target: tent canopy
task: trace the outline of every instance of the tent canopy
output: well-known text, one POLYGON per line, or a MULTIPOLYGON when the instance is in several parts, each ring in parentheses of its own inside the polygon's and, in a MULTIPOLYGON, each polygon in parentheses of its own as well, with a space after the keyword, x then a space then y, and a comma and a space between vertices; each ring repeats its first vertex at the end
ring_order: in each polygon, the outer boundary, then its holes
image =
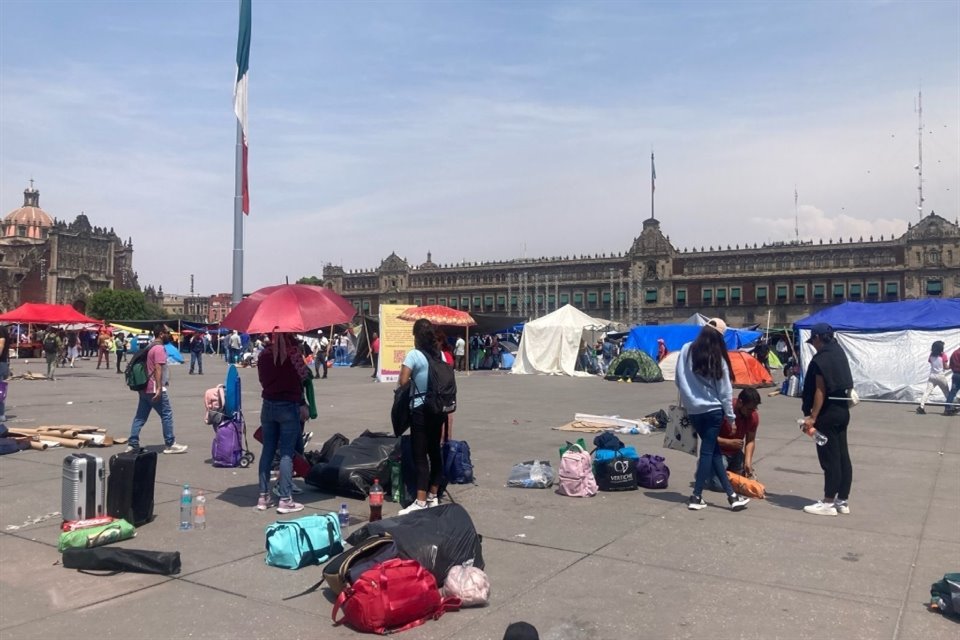
MULTIPOLYGON (((834 327, 836 339, 848 357, 856 391, 863 398, 915 401, 919 400, 925 388, 929 373, 928 359, 932 342, 943 340, 948 354, 960 347, 960 299, 941 299, 930 299, 885 303, 843 303, 811 315, 798 321, 795 326, 799 331, 801 365, 804 370, 816 351, 806 341, 814 324, 824 322, 834 327)), ((930 400, 943 401, 943 394, 936 389, 930 400)))
MULTIPOLYGON (((624 344, 624 349, 635 349, 643 351, 654 358, 657 354, 657 340, 663 338, 669 351, 677 351, 685 344, 694 340, 700 332, 703 327, 690 324, 674 324, 670 325, 643 325, 632 328, 624 344)), ((762 331, 728 328, 724 335, 725 344, 729 350, 735 350, 751 345, 762 335, 762 331)))
POLYGON ((729 351, 728 355, 731 362, 732 372, 734 377, 733 386, 737 388, 756 387, 770 387, 774 385, 771 375, 756 358, 744 351, 729 351))
POLYGON ((100 325, 102 322, 84 315, 69 305, 26 303, 19 307, 4 314, 0 315, 0 323, 43 324, 88 323, 100 325))
POLYGON ((827 323, 837 331, 893 331, 910 329, 919 330, 938 330, 948 328, 960 328, 960 298, 952 299, 930 299, 883 303, 846 302, 820 311, 795 322, 796 329, 809 329, 817 323, 827 323))
POLYGON ((626 350, 611 362, 604 379, 611 381, 617 381, 625 379, 635 382, 642 382, 647 383, 664 381, 664 378, 660 368, 653 358, 644 352, 637 350, 626 350))
POLYGON ((584 337, 584 331, 602 330, 608 323, 604 320, 593 318, 568 304, 553 312, 536 320, 526 323, 521 340, 511 372, 519 374, 541 374, 583 376, 591 375, 575 369, 580 344, 584 337))

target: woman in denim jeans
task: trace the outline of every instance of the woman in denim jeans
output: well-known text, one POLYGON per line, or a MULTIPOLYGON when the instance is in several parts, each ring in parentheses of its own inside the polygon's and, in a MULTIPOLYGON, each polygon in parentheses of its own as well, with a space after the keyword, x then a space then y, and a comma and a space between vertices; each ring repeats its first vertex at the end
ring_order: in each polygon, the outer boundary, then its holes
POLYGON ((308 416, 308 409, 303 394, 303 382, 310 376, 293 335, 278 333, 262 351, 258 364, 258 374, 262 389, 261 427, 262 431, 262 449, 259 464, 259 496, 257 509, 262 511, 273 507, 269 490, 270 474, 274 458, 279 447, 280 461, 278 487, 279 501, 277 512, 283 514, 296 512, 303 509, 303 505, 293 501, 293 456, 301 431, 301 424, 308 416))
POLYGON ((700 454, 696 470, 694 490, 688 502, 688 510, 699 510, 708 506, 701 497, 703 489, 712 476, 716 476, 728 497, 729 506, 736 511, 743 509, 750 499, 736 495, 728 479, 722 455, 717 441, 724 416, 732 424, 735 420, 732 399, 731 367, 723 335, 727 326, 722 319, 714 318, 704 325, 695 341, 683 346, 677 359, 676 380, 683 406, 687 411, 691 423, 700 439, 700 454))

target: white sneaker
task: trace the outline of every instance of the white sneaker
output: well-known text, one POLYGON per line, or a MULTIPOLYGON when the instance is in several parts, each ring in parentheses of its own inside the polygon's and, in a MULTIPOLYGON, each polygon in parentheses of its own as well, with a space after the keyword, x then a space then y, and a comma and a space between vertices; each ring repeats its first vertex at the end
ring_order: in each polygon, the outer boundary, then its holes
POLYGON ((825 503, 819 500, 816 504, 810 505, 804 507, 804 512, 816 515, 832 516, 836 516, 838 512, 833 503, 825 503))
POLYGON ((163 454, 179 454, 184 453, 188 450, 188 446, 176 443, 174 443, 163 449, 163 454))
POLYGON ((427 507, 430 508, 439 506, 439 498, 437 497, 431 497, 433 498, 428 497, 426 501, 427 507))
POLYGON ((845 515, 850 514, 850 509, 847 501, 840 501, 838 500, 833 503, 834 507, 839 514, 843 514, 845 515))
POLYGON ((422 510, 430 508, 429 507, 428 503, 424 502, 422 503, 415 500, 411 505, 399 511, 398 514, 399 516, 406 515, 415 511, 422 510))

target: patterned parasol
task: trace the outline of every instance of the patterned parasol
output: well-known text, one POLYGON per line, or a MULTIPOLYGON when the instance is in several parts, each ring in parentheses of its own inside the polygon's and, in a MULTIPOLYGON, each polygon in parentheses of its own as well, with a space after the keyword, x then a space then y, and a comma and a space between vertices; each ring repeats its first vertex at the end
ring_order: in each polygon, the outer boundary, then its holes
POLYGON ((411 307, 398 316, 398 318, 409 321, 415 321, 419 319, 425 319, 430 320, 433 324, 443 326, 456 326, 467 327, 477 325, 476 321, 466 312, 457 310, 443 305, 429 305, 431 306, 411 307))

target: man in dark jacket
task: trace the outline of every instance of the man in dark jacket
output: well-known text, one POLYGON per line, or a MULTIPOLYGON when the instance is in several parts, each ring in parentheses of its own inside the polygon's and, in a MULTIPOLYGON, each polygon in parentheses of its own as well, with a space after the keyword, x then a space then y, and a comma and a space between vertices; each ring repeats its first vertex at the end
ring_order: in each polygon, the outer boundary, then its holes
POLYGON ((852 468, 847 441, 847 430, 850 418, 848 401, 844 399, 834 400, 829 398, 846 398, 853 386, 852 376, 846 354, 835 340, 833 329, 828 324, 820 323, 812 326, 811 337, 806 341, 818 351, 808 366, 804 380, 802 402, 802 410, 805 417, 804 428, 809 435, 815 429, 828 438, 825 444, 817 447, 818 458, 824 473, 824 499, 804 508, 805 513, 834 516, 849 513, 848 499, 852 481, 852 468))
POLYGON ((189 375, 194 375, 194 365, 196 364, 199 375, 203 375, 202 366, 202 360, 205 349, 205 344, 203 336, 196 332, 191 339, 190 344, 190 351, 191 355, 189 375))

